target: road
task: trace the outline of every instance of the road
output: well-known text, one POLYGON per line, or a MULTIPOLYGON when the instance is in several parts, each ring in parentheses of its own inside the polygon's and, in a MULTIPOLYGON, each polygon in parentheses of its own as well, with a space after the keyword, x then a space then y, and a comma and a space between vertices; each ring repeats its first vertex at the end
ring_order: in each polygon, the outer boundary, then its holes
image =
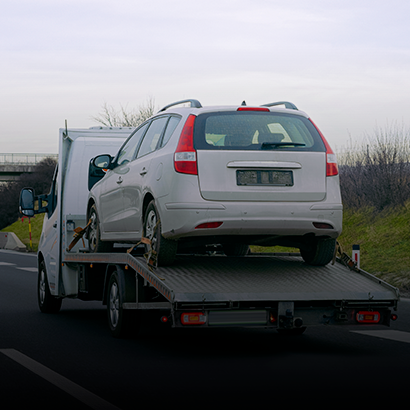
POLYGON ((398 312, 399 318, 390 328, 376 327, 368 328, 324 327, 310 328, 301 336, 286 336, 264 329, 172 329, 162 325, 155 315, 147 316, 138 338, 128 340, 112 339, 107 328, 105 307, 99 302, 87 302, 65 299, 60 313, 55 315, 41 314, 37 306, 36 283, 36 256, 0 250, 0 387, 2 409, 24 408, 28 405, 41 405, 41 409, 130 409, 176 405, 183 408, 205 406, 253 407, 272 406, 285 402, 295 404, 314 402, 315 406, 388 404, 394 405, 406 397, 410 379, 410 299, 401 299, 398 312))

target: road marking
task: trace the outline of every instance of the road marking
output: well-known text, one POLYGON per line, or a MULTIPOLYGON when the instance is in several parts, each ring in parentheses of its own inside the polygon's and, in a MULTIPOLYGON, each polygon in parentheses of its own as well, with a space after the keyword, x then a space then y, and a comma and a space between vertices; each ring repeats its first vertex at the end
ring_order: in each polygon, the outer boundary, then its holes
POLYGON ((410 333, 408 332, 399 331, 395 330, 365 330, 361 331, 352 331, 352 333, 356 333, 380 338, 388 339, 401 342, 410 343, 410 333))
POLYGON ((38 270, 37 268, 33 267, 16 267, 16 269, 32 272, 37 272, 38 270))
POLYGON ((119 410, 119 408, 113 405, 57 373, 27 356, 14 349, 0 349, 0 353, 2 353, 26 368, 77 399, 93 409, 100 410, 119 410))
POLYGON ((15 266, 15 265, 14 263, 0 262, 0 266, 15 266))

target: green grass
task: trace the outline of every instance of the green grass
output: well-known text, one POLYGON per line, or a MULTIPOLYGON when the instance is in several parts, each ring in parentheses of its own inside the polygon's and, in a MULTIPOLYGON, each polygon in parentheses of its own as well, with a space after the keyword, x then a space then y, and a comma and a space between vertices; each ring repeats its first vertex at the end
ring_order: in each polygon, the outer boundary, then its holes
POLYGON ((376 213, 373 208, 365 208, 355 211, 348 209, 344 211, 343 232, 339 238, 339 242, 346 253, 351 255, 352 244, 360 244, 360 252, 361 268, 404 290, 410 291, 410 202, 405 206, 376 213))
POLYGON ((44 215, 37 215, 30 219, 31 223, 32 249, 30 247, 29 223, 28 218, 20 219, 16 222, 9 226, 3 229, 2 232, 14 232, 17 236, 26 246, 28 251, 37 251, 42 229, 44 215))

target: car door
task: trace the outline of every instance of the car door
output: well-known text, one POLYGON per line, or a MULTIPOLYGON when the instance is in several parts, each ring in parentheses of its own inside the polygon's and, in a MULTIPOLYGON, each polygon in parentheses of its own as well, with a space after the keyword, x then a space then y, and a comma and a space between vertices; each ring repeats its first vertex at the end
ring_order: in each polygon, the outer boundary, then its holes
POLYGON ((151 162, 155 156, 158 145, 168 120, 170 116, 161 116, 151 122, 147 131, 138 149, 136 159, 129 164, 130 172, 124 177, 123 188, 123 193, 125 212, 125 221, 126 231, 134 233, 136 238, 141 236, 142 228, 142 213, 143 197, 145 190, 151 191, 149 184, 151 180, 151 162))
POLYGON ((114 163, 114 168, 108 172, 106 176, 101 180, 99 189, 100 219, 102 229, 104 233, 120 233, 126 231, 125 224, 125 219, 127 212, 124 202, 123 187, 123 183, 130 171, 130 163, 135 156, 138 145, 147 128, 148 124, 145 124, 134 132, 125 143, 118 153, 114 163))
POLYGON ((46 266, 47 278, 49 285, 51 294, 58 294, 57 284, 58 282, 59 260, 60 248, 59 224, 60 202, 58 186, 58 167, 56 169, 50 192, 47 198, 48 202, 43 224, 43 230, 40 241, 39 247, 39 251, 43 254, 46 266))

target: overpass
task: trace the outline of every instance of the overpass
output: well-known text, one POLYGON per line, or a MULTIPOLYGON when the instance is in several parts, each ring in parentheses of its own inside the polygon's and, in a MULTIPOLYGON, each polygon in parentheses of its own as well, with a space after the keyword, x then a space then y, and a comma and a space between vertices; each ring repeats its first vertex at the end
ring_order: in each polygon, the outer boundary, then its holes
POLYGON ((0 183, 5 182, 16 180, 24 173, 31 173, 36 165, 44 159, 49 157, 53 158, 57 160, 58 156, 57 154, 18 153, 10 154, 0 154, 0 183))

